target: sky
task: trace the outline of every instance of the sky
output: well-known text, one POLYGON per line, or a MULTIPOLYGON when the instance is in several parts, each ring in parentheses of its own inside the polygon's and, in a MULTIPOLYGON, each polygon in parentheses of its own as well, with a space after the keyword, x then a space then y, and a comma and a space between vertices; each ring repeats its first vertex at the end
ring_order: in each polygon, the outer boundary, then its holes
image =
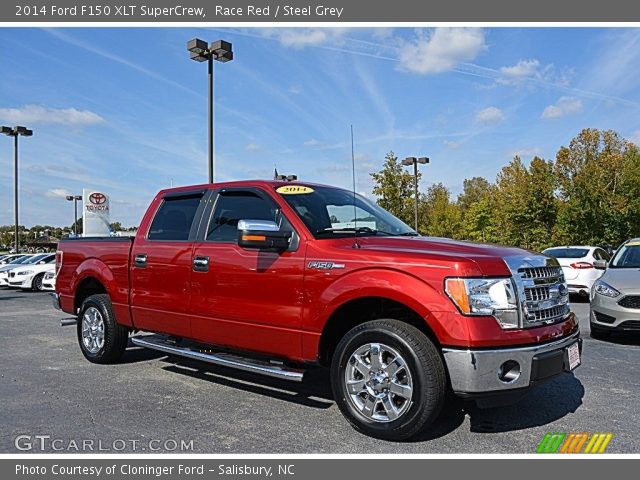
MULTIPOLYGON (((640 29, 598 28, 195 28, 0 28, 0 124, 26 126, 34 130, 33 137, 20 139, 20 224, 71 225, 74 207, 63 196, 81 193, 83 188, 95 188, 111 196, 111 219, 130 227, 138 224, 150 200, 162 188, 206 182, 207 176, 207 66, 189 60, 185 42, 194 37, 233 42, 234 61, 215 65, 215 95, 216 181, 273 177, 274 166, 283 174, 297 174, 300 180, 351 188, 351 124, 354 128, 357 191, 371 197, 372 182, 369 173, 381 169, 386 152, 393 151, 398 157, 429 156, 432 163, 422 167, 421 189, 441 181, 456 197, 466 177, 483 176, 492 182, 501 168, 516 154, 528 163, 535 155, 552 160, 561 145, 566 145, 583 128, 613 129, 632 141, 640 142, 640 29)), ((0 137, 0 225, 13 224, 13 155, 11 138, 0 137)))

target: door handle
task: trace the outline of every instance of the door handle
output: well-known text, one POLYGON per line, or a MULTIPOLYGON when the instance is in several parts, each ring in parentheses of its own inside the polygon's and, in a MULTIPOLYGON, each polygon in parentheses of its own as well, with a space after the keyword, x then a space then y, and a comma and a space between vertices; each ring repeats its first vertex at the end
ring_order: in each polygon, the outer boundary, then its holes
POLYGON ((192 267, 194 271, 205 272, 209 271, 209 257, 203 256, 197 256, 193 258, 193 260, 192 267))
POLYGON ((134 263, 136 267, 141 268, 146 268, 147 264, 147 255, 145 254, 136 254, 134 258, 134 263))

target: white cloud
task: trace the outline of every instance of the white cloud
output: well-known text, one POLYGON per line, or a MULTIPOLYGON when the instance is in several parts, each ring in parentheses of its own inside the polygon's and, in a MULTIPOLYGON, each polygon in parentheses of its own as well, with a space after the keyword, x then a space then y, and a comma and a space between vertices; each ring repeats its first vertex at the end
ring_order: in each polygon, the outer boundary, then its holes
POLYGON ((400 69, 419 74, 435 74, 450 71, 463 62, 468 62, 474 59, 486 48, 484 30, 477 28, 457 28, 443 27, 434 29, 427 36, 420 35, 416 41, 403 46, 400 55, 400 69))
POLYGON ((454 150, 459 148, 460 145, 459 142, 454 141, 445 139, 443 142, 443 143, 446 148, 454 150))
POLYGON ((255 151, 260 150, 261 146, 257 144, 253 143, 249 143, 245 145, 245 150, 250 151, 255 151))
POLYGON ((294 95, 300 94, 301 93, 301 89, 299 86, 295 85, 291 85, 288 90, 288 92, 294 95))
POLYGON ((527 60, 520 60, 514 65, 501 67, 499 70, 500 77, 496 80, 498 84, 509 85, 518 85, 532 80, 554 85, 567 87, 574 72, 572 69, 566 69, 558 74, 553 64, 542 65, 538 59, 529 59, 527 60))
POLYGON ((51 198, 64 198, 68 195, 71 195, 71 193, 65 189, 61 188, 56 188, 48 190, 45 194, 45 196, 51 198))
POLYGON ((322 145, 322 142, 314 138, 313 138, 304 142, 304 146, 313 147, 322 145))
POLYGON ((542 114, 542 119, 554 119, 563 117, 567 115, 572 115, 580 113, 583 109, 583 105, 580 99, 573 97, 561 97, 555 105, 550 105, 545 108, 542 114))
POLYGON ((305 47, 320 46, 333 43, 335 47, 336 42, 341 43, 343 35, 349 30, 345 28, 272 28, 261 30, 263 36, 278 40, 282 46, 297 49, 304 49, 305 47))
POLYGON ((474 118, 474 122, 477 124, 489 125, 490 124, 496 124, 504 120, 505 116, 502 110, 496 107, 491 106, 481 110, 477 112, 474 118))
POLYGON ((32 125, 35 124, 59 124, 73 126, 82 126, 99 124, 105 121, 101 116, 93 112, 86 110, 78 110, 74 108, 61 109, 48 107, 41 105, 35 105, 31 104, 18 108, 0 108, 0 120, 8 123, 32 125))
POLYGON ((629 140, 635 144, 639 146, 640 146, 640 129, 638 130, 636 130, 631 136, 629 140))

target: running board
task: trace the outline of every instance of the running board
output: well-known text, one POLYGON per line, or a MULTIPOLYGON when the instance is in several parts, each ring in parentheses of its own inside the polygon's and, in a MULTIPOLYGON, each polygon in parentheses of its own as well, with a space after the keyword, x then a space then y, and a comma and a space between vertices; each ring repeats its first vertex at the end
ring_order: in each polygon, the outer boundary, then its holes
POLYGON ((147 336, 136 336, 130 338, 131 342, 137 346, 151 349, 178 356, 253 373, 255 373, 284 380, 299 382, 303 381, 304 370, 285 367, 284 365, 274 364, 267 361, 246 358, 223 352, 214 352, 208 353, 192 348, 179 346, 162 337, 154 335, 147 336))

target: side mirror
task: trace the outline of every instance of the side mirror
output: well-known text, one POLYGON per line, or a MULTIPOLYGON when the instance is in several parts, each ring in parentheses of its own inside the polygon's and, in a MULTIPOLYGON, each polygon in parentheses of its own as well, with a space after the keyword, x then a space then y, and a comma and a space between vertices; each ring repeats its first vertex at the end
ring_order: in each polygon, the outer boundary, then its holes
POLYGON ((274 221, 257 220, 238 220, 238 245, 243 248, 276 251, 284 251, 289 247, 291 238, 291 232, 282 232, 274 221))
POLYGON ((597 269, 602 270, 606 270, 608 262, 605 260, 595 260, 593 263, 594 268, 597 269))

